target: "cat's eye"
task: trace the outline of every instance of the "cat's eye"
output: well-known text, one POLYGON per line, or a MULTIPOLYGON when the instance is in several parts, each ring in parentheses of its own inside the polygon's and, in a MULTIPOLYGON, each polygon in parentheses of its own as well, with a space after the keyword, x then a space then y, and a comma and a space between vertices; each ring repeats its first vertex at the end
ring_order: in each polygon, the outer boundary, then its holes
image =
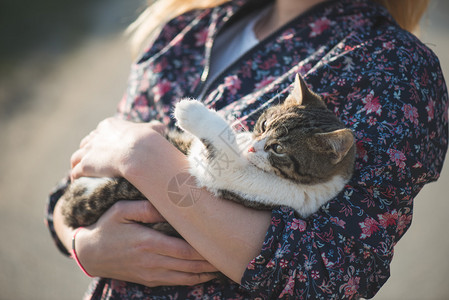
POLYGON ((282 145, 278 144, 272 144, 270 148, 272 151, 273 152, 278 155, 282 155, 285 154, 285 149, 282 145))
POLYGON ((266 120, 262 122, 261 127, 263 133, 266 129, 267 121, 266 120))

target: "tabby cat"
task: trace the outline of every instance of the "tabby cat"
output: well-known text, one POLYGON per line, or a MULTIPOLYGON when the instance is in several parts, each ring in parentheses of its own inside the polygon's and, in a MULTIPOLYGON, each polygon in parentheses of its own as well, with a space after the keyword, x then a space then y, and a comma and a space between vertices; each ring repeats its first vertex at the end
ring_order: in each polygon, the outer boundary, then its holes
MULTIPOLYGON (((165 135, 171 142, 187 155, 190 166, 189 172, 196 180, 196 186, 205 188, 219 197, 238 202, 246 206, 261 209, 266 209, 278 206, 290 206, 302 217, 307 217, 317 211, 319 207, 338 194, 352 175, 355 153, 354 138, 351 130, 344 128, 343 124, 325 105, 321 98, 308 89, 303 80, 297 75, 292 91, 283 103, 268 108, 259 117, 253 132, 235 132, 229 124, 216 112, 207 108, 198 101, 185 99, 176 104, 174 112, 178 127, 184 131, 171 130, 165 135)), ((71 183, 64 196, 63 212, 67 225, 72 227, 87 226, 94 223, 111 205, 120 200, 141 200, 146 198, 124 178, 81 178, 71 183)), ((160 224, 153 228, 175 235, 175 231, 167 224, 160 224)))

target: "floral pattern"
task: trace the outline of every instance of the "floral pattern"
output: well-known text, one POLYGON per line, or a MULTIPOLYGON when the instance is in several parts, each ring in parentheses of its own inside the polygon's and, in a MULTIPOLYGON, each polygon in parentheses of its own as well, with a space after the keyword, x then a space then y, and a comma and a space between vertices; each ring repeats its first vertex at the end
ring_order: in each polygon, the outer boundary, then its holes
MULTIPOLYGON (((324 2, 293 20, 228 67, 220 76, 204 86, 202 76, 206 73, 212 41, 225 23, 231 22, 243 6, 257 7, 270 1, 237 0, 226 3, 217 8, 193 11, 178 17, 168 23, 153 44, 132 68, 127 91, 119 106, 119 117, 144 122, 157 119, 172 127, 175 123, 170 115, 172 105, 182 97, 196 97, 217 110, 231 122, 237 119, 240 127, 251 129, 263 109, 286 98, 296 72, 300 73, 311 89, 322 96, 330 109, 349 127, 354 130, 357 142, 357 157, 354 176, 341 193, 308 219, 300 219, 291 208, 281 207, 272 211, 272 220, 259 255, 250 262, 240 284, 212 281, 193 287, 178 286, 150 288, 109 279, 95 279, 85 297, 93 299, 349 299, 373 297, 389 277, 393 248, 407 230, 412 220, 413 200, 424 184, 436 180, 439 176, 447 148, 448 136, 448 95, 437 57, 413 35, 400 29, 384 8, 368 0, 345 0, 324 2)), ((51 221, 52 210, 60 194, 60 188, 50 196, 48 224, 56 240, 51 221)))

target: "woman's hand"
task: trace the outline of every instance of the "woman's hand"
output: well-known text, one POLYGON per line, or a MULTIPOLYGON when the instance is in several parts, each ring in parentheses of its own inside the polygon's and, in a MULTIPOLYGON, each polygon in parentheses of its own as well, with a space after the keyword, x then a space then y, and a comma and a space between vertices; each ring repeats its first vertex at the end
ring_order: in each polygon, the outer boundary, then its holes
POLYGON ((112 207, 99 219, 97 223, 80 231, 76 237, 76 247, 79 260, 90 275, 127 281, 142 284, 148 286, 175 285, 193 285, 208 281, 216 277, 210 273, 218 270, 206 261, 185 241, 177 238, 167 236, 159 232, 136 223, 136 222, 151 223, 165 221, 162 217, 148 201, 122 201, 117 203, 112 207))
POLYGON ((80 144, 80 148, 72 155, 71 160, 72 171, 71 174, 72 180, 82 176, 101 177, 107 177, 122 176, 127 166, 136 162, 143 163, 148 159, 151 149, 150 144, 150 137, 155 135, 160 136, 166 129, 165 125, 159 122, 155 121, 148 123, 136 123, 123 120, 116 118, 108 118, 99 123, 96 129, 84 138, 80 144))

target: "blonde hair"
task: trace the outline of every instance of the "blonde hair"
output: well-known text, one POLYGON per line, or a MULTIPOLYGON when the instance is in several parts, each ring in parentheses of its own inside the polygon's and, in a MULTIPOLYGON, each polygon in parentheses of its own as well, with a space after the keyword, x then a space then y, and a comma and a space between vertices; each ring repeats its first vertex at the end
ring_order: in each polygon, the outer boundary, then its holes
POLYGON ((423 15, 426 11, 428 7, 430 0, 371 0, 382 5, 387 8, 390 13, 399 25, 404 29, 410 32, 417 30, 420 21, 423 15))
MULTIPOLYGON (((161 26, 173 18, 188 11, 195 9, 202 9, 217 6, 230 0, 149 0, 148 6, 140 15, 135 22, 130 25, 127 31, 131 38, 131 47, 136 54, 142 46, 150 41, 154 38, 156 33, 160 30, 161 26)), ((411 32, 417 29, 420 20, 427 8, 430 0, 371 0, 385 6, 390 13, 402 28, 411 32)))
POLYGON ((128 28, 126 33, 130 35, 131 48, 135 55, 141 49, 143 45, 149 43, 159 31, 163 25, 171 19, 193 9, 202 9, 216 6, 228 1, 230 0, 148 0, 148 6, 128 28))

